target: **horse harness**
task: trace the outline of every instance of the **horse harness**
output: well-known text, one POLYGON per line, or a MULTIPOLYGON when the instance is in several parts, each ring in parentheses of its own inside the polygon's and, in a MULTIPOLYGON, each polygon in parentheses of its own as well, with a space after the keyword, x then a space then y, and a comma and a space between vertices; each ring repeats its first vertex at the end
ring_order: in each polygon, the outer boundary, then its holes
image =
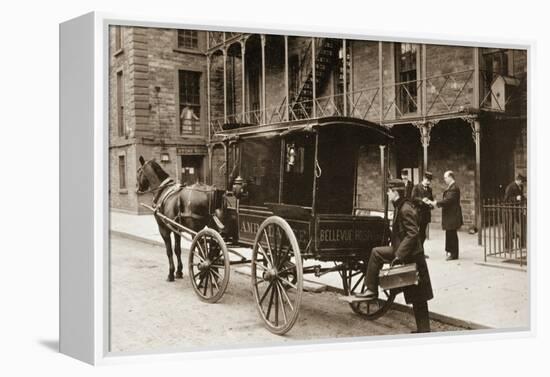
MULTIPOLYGON (((185 207, 183 208, 189 208, 192 201, 193 192, 200 192, 205 193, 208 201, 208 215, 202 215, 190 212, 191 211, 179 212, 174 221, 176 221, 187 218, 191 218, 197 220, 204 220, 204 218, 211 215, 217 227, 223 230, 224 226, 222 222, 213 215, 215 208, 211 208, 217 203, 213 203, 213 197, 216 192, 216 188, 210 189, 203 189, 190 186, 185 186, 178 183, 174 183, 171 178, 167 184, 163 184, 160 188, 165 188, 158 191, 153 200, 153 208, 155 208, 154 214, 155 213, 162 209, 167 199, 177 194, 184 189, 188 191, 189 195, 186 200, 185 207)), ((177 207, 181 209, 181 204, 178 197, 177 207)))

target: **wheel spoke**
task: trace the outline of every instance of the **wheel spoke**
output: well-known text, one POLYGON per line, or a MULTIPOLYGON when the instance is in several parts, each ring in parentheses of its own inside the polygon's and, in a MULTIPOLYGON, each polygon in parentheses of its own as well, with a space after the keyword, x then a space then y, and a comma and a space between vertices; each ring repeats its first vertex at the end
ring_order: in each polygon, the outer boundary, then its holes
POLYGON ((294 271, 296 270, 296 266, 293 264, 289 266, 282 269, 278 271, 279 273, 279 275, 289 271, 294 270, 294 271))
POLYGON ((211 278, 212 282, 215 287, 217 291, 219 291, 219 287, 215 278, 213 275, 214 271, 210 271, 211 275, 212 275, 211 278))
POLYGON ((269 303, 267 312, 266 317, 269 320, 271 310, 273 302, 273 298, 275 289, 272 289, 271 291, 269 303))
POLYGON ((207 256, 205 252, 200 244, 200 243, 198 240, 196 244, 198 248, 202 254, 203 262, 207 257, 207 256))
POLYGON ((272 248, 270 243, 268 234, 265 228, 263 231, 264 236, 266 240, 267 248, 268 246, 268 251, 271 257, 270 260, 272 266, 275 266, 273 257, 273 253, 272 248))
MULTIPOLYGON (((199 289, 204 282, 205 276, 203 271, 202 271, 198 273, 201 275, 202 275, 199 280, 199 284, 198 282, 197 286, 199 289)), ((197 273, 196 277, 198 275, 197 273)))
POLYGON ((273 257, 274 266, 278 269, 280 267, 280 263, 282 259, 283 259, 281 254, 282 252, 281 246, 279 242, 278 242, 280 234, 280 229, 277 225, 273 225, 274 230, 273 232, 274 236, 273 257))
POLYGON ((200 271, 192 277, 195 279, 200 275, 203 275, 204 273, 204 271, 200 271))
POLYGON ((364 273, 357 281, 353 287, 350 292, 351 293, 355 292, 356 289, 363 280, 365 276, 364 273))
POLYGON ((208 276, 210 283, 210 295, 213 296, 214 296, 213 289, 214 286, 213 283, 212 275, 210 274, 208 274, 208 276))
POLYGON ((289 280, 284 279, 280 279, 281 282, 283 282, 293 288, 297 290, 298 290, 297 286, 288 281, 289 280))
MULTIPOLYGON (((201 262, 205 262, 205 259, 198 253, 197 252, 195 248, 193 251, 193 255, 197 256, 200 261, 201 262)), ((200 246, 200 245, 197 244, 197 246, 201 247, 200 246)))
POLYGON ((223 257, 223 253, 219 252, 217 256, 216 257, 212 259, 211 264, 212 265, 216 262, 222 257, 223 257))
MULTIPOLYGON (((283 294, 286 299, 289 306, 292 312, 293 310, 294 312, 294 308, 288 295, 286 291, 282 285, 280 285, 281 290, 283 294)), ((277 284, 280 284, 278 281, 277 284)))
POLYGON ((284 301, 284 298, 282 292, 283 290, 281 286, 276 281, 276 286, 279 293, 279 297, 281 298, 281 305, 284 324, 288 322, 284 301))
POLYGON ((278 287, 276 284, 275 286, 274 294, 275 298, 275 325, 278 326, 279 318, 279 301, 280 299, 278 287))
POLYGON ((206 233, 203 237, 205 250, 206 254, 205 253, 205 258, 209 258, 209 253, 210 251, 208 247, 206 235, 206 233))
POLYGON ((208 286, 209 275, 207 274, 205 274, 204 284, 203 291, 203 296, 206 296, 206 294, 208 286))
POLYGON ((212 269, 211 271, 210 269, 210 272, 218 277, 218 279, 223 280, 221 276, 218 272, 218 271, 212 269))
POLYGON ((266 282, 266 280, 262 278, 257 278, 255 284, 257 286, 262 283, 266 282))
POLYGON ((269 258, 263 249, 263 248, 258 242, 258 251, 263 255, 269 265, 273 266, 273 262, 272 262, 271 258, 269 258))
POLYGON ((259 301, 259 305, 261 306, 266 296, 272 287, 273 286, 273 282, 270 282, 270 283, 266 289, 266 290, 263 294, 259 301))
POLYGON ((257 266, 255 267, 257 267, 263 270, 263 271, 267 271, 268 269, 266 267, 259 263, 254 264, 257 266))

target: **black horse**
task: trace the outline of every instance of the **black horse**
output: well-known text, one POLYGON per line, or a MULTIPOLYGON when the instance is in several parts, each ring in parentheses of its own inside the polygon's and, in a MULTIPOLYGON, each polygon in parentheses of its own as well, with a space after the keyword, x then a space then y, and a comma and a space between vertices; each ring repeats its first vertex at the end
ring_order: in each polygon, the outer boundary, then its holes
POLYGON ((141 165, 137 173, 137 193, 154 193, 153 205, 155 209, 155 218, 157 222, 160 234, 165 244, 169 263, 169 274, 167 280, 171 282, 176 278, 183 278, 183 267, 181 257, 181 237, 179 231, 169 224, 163 221, 156 213, 160 213, 182 225, 197 232, 208 225, 220 231, 223 226, 220 220, 216 221, 213 214, 217 213, 221 219, 221 197, 222 191, 218 190, 213 186, 202 184, 197 182, 189 186, 182 186, 175 183, 155 160, 145 161, 141 155, 139 159, 141 165), (175 268, 173 258, 173 249, 177 258, 177 272, 175 268), (170 233, 174 233, 174 250, 172 246, 170 233))

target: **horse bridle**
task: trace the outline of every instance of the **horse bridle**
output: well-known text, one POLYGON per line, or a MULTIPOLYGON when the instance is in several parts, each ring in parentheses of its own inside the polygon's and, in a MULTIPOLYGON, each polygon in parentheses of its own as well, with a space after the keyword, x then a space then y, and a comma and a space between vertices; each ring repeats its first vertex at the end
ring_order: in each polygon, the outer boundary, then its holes
MULTIPOLYGON (((138 189, 136 192, 138 195, 150 193, 155 193, 160 190, 165 188, 165 182, 166 182, 171 178, 168 178, 160 184, 157 188, 145 190, 146 191, 142 191, 138 189)), ((142 164, 144 165, 139 167, 137 171, 138 175, 143 174, 143 170, 145 166, 151 162, 153 160, 149 160, 142 164)))

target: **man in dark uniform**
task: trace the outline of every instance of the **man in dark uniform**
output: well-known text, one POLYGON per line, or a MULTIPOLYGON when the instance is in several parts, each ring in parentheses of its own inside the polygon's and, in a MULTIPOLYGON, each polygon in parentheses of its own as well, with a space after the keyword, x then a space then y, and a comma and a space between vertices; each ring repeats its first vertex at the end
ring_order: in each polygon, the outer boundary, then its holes
POLYGON ((523 187, 525 180, 525 176, 518 174, 514 182, 511 183, 506 187, 504 201, 508 203, 512 202, 516 203, 520 203, 524 201, 525 197, 523 193, 523 187))
POLYGON ((424 198, 424 202, 433 206, 442 207, 442 229, 445 230, 445 251, 449 254, 446 259, 448 261, 453 260, 457 260, 459 256, 459 244, 457 231, 463 224, 462 210, 460 204, 460 190, 455 181, 454 173, 449 170, 444 173, 444 179, 447 185, 447 189, 443 193, 443 198, 439 201, 431 201, 424 198))
POLYGON ((405 186, 404 198, 411 198, 412 188, 413 190, 413 184, 409 179, 408 174, 408 170, 406 169, 402 169, 401 174, 401 178, 405 186))
POLYGON ((388 185, 388 198, 393 204, 395 208, 391 235, 391 246, 383 246, 373 248, 367 267, 366 283, 367 289, 364 293, 357 294, 356 296, 368 299, 376 299, 378 295, 379 272, 384 263, 398 264, 403 263, 416 263, 419 275, 419 284, 403 288, 406 304, 412 304, 417 327, 416 332, 430 332, 429 315, 427 301, 433 298, 431 283, 422 245, 419 239, 419 230, 416 210, 412 202, 403 197, 405 192, 405 183, 399 180, 389 180, 388 185))
POLYGON ((505 250, 510 250, 515 238, 519 237, 521 247, 525 247, 527 235, 526 234, 526 219, 522 218, 522 211, 519 207, 519 205, 525 203, 526 199, 524 195, 523 187, 525 180, 526 182, 524 175, 518 174, 514 182, 511 183, 506 187, 504 201, 506 203, 518 205, 518 208, 512 208, 505 217, 504 236, 504 244, 505 250))
POLYGON ((431 187, 430 187, 433 176, 431 172, 425 172, 423 178, 422 182, 414 186, 411 195, 411 200, 416 207, 418 215, 419 233, 419 238, 423 247, 426 236, 427 225, 431 222, 431 210, 434 208, 429 204, 424 202, 424 197, 433 202, 433 196, 431 187))

